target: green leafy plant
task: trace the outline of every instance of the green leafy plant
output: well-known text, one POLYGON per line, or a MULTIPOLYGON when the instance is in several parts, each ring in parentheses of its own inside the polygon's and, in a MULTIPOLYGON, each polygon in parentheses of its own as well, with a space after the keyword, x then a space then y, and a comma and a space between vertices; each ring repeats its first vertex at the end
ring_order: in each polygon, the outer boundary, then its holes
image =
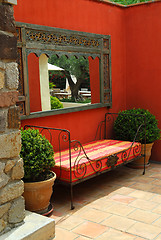
POLYGON ((129 5, 138 3, 142 3, 145 2, 145 3, 150 1, 152 0, 111 0, 109 1, 113 2, 124 5, 129 5))
POLYGON ((49 89, 53 89, 56 85, 52 82, 49 82, 49 89))
POLYGON ((25 130, 21 129, 21 150, 20 155, 23 159, 24 165, 24 181, 27 182, 33 182, 45 180, 51 177, 52 173, 50 172, 51 168, 55 166, 54 153, 53 148, 49 141, 44 137, 46 136, 42 136, 38 130, 34 129, 27 129, 25 130))
MULTIPOLYGON (((125 110, 119 113, 119 114, 115 121, 114 126, 115 135, 116 139, 121 140, 133 141, 134 137, 139 126, 143 123, 144 123, 144 119, 146 116, 146 143, 151 143, 155 141, 156 140, 160 139, 160 130, 158 127, 158 122, 153 114, 151 114, 148 110, 137 108, 139 109, 133 109, 129 110, 125 110), (136 114, 140 114, 137 117, 136 114)), ((137 140, 143 143, 145 142, 144 127, 142 127, 139 132, 137 140)))
POLYGON ((50 96, 51 108, 52 109, 59 109, 63 108, 63 104, 61 103, 57 97, 50 96))

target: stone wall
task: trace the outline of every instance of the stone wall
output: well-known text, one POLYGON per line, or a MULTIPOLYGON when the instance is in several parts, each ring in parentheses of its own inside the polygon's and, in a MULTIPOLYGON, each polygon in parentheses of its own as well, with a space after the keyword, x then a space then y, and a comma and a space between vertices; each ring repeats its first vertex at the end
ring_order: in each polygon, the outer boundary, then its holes
POLYGON ((19 156, 21 145, 21 137, 19 129, 20 120, 19 117, 19 110, 15 105, 18 98, 18 94, 17 90, 18 86, 18 70, 16 61, 17 55, 17 44, 15 24, 13 14, 13 5, 18 3, 16 0, 0 0, 0 235, 8 231, 12 228, 22 224, 25 217, 25 207, 24 200, 22 196, 24 189, 24 185, 21 179, 24 174, 23 165, 23 161, 19 156))

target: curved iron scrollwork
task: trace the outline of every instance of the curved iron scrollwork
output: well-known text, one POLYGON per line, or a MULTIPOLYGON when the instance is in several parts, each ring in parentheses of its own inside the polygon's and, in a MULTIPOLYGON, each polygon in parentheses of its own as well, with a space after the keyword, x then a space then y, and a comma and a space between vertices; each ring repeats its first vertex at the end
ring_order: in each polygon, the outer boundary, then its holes
POLYGON ((73 140, 72 142, 74 145, 72 149, 77 153, 77 156, 75 157, 74 164, 74 174, 75 178, 80 179, 82 179, 87 173, 87 167, 89 164, 95 173, 100 172, 100 171, 102 168, 102 164, 101 160, 92 160, 88 157, 87 153, 86 153, 84 148, 80 142, 76 140, 73 140))
POLYGON ((136 145, 133 149, 133 155, 136 156, 140 153, 141 153, 141 145, 136 145))
POLYGON ((126 164, 129 159, 129 157, 132 151, 133 156, 136 157, 140 154, 138 153, 141 153, 141 145, 138 145, 138 144, 134 146, 133 147, 134 143, 132 143, 130 147, 124 151, 123 151, 121 155, 121 159, 124 164, 126 164))
MULTIPOLYGON (((70 138, 69 132, 62 130, 61 130, 59 134, 58 140, 59 138, 59 144, 60 144, 62 139, 63 142, 69 142, 70 138)), ((60 146, 61 145, 59 145, 59 146, 60 146)))
POLYGON ((131 150, 131 146, 128 154, 127 151, 127 150, 122 152, 121 157, 122 162, 125 164, 126 164, 126 161, 127 163, 131 150))

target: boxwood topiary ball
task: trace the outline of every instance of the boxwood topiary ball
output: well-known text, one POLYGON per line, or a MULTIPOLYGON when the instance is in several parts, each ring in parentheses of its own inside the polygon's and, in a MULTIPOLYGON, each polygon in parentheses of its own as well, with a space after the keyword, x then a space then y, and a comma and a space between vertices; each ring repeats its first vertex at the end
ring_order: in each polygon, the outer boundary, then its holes
MULTIPOLYGON (((139 126, 143 123, 146 116, 146 143, 151 143, 155 141, 156 140, 160 139, 160 130, 158 127, 158 122, 153 114, 151 114, 148 110, 137 108, 139 109, 133 109, 129 110, 125 110, 119 113, 119 114, 114 123, 114 130, 116 139, 120 140, 133 141, 137 130, 139 126)), ((137 140, 144 144, 145 141, 145 136, 144 125, 140 130, 138 134, 137 140)))

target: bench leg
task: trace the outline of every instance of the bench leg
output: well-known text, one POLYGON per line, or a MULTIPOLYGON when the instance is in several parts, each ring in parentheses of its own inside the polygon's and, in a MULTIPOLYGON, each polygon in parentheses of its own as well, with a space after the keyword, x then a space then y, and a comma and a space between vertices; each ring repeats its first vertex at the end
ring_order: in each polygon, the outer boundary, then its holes
POLYGON ((70 191, 71 201, 71 210, 73 210, 75 208, 73 204, 73 187, 71 183, 70 187, 70 191))
POLYGON ((145 175, 145 153, 144 156, 144 164, 143 175, 145 175))

